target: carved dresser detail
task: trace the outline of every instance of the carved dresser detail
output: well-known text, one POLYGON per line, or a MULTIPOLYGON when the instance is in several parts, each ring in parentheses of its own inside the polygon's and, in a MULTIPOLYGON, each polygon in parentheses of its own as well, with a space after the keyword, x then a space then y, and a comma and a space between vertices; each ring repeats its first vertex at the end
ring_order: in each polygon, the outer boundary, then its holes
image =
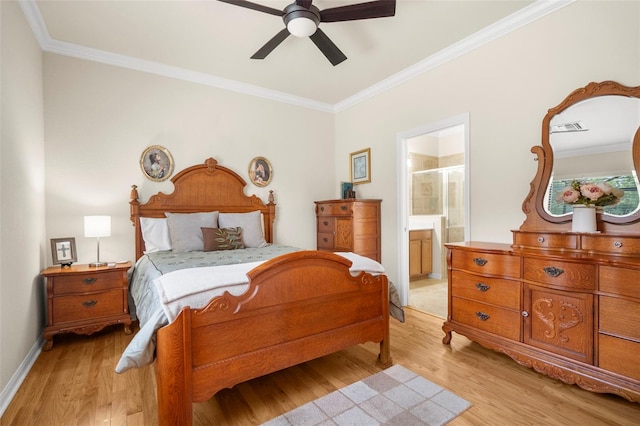
MULTIPOLYGON (((491 349, 504 353, 522 365, 554 378, 590 391, 616 394, 633 402, 640 402, 640 206, 638 200, 637 176, 640 169, 640 123, 634 122, 628 145, 629 153, 624 155, 631 169, 627 172, 617 163, 606 164, 608 170, 617 170, 612 176, 600 171, 574 170, 577 164, 597 164, 581 153, 580 161, 573 161, 570 167, 560 169, 559 160, 554 164, 554 153, 559 159, 562 144, 550 143, 554 119, 569 108, 600 97, 629 98, 639 101, 640 87, 628 88, 613 82, 593 83, 575 91, 557 107, 550 109, 543 122, 542 147, 532 148, 538 157, 538 171, 522 207, 526 218, 520 229, 513 231, 513 244, 470 242, 446 245, 449 276, 448 318, 443 324, 444 344, 450 344, 453 331, 491 349), (632 202, 625 212, 603 210, 598 215, 598 231, 593 233, 571 232, 571 212, 559 214, 550 205, 557 180, 566 179, 570 169, 576 178, 606 181, 627 174, 634 177, 636 187, 625 186, 625 197, 632 202)), ((604 160, 606 147, 600 147, 597 155, 604 160)), ((640 102, 634 107, 639 118, 640 102)))

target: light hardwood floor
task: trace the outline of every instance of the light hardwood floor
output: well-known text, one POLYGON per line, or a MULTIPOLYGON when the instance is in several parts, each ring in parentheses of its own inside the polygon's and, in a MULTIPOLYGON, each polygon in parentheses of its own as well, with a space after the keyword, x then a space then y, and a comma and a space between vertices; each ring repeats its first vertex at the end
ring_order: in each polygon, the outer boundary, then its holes
MULTIPOLYGON (((640 405, 612 395, 594 394, 549 378, 519 365, 506 356, 484 348, 455 333, 450 347, 442 344, 441 319, 407 307, 407 321, 403 324, 391 319, 392 353, 394 361, 420 374, 471 402, 473 406, 450 424, 457 425, 634 425, 640 424, 640 405)), ((121 327, 114 327, 89 337, 70 335, 55 336, 53 351, 42 353, 0 421, 1 425, 152 425, 157 424, 154 367, 149 366, 118 375, 113 370, 120 353, 131 338, 123 333, 121 327)), ((223 390, 206 402, 194 404, 195 425, 257 425, 303 404, 380 371, 375 365, 377 344, 365 344, 223 390)))

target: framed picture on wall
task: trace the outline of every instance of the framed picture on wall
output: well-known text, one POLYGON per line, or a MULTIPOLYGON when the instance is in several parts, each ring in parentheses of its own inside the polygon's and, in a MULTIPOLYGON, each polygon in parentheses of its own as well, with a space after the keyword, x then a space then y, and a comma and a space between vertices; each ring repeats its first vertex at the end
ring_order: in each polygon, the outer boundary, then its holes
POLYGON ((147 178, 153 181, 159 182, 167 180, 173 172, 174 166, 174 161, 169 151, 163 147, 158 145, 154 145, 146 148, 143 152, 140 158, 140 167, 147 178))
POLYGON ((255 185, 261 187, 267 186, 271 181, 273 172, 272 167, 270 163, 266 158, 262 157, 255 157, 250 163, 248 172, 251 182, 255 185))
POLYGON ((52 257, 53 264, 59 264, 63 266, 70 266, 72 263, 77 262, 77 256, 75 238, 70 237, 68 238, 64 238, 50 239, 51 243, 52 257))
POLYGON ((363 150, 351 153, 350 156, 350 164, 351 182, 354 184, 370 183, 371 181, 370 147, 363 150))

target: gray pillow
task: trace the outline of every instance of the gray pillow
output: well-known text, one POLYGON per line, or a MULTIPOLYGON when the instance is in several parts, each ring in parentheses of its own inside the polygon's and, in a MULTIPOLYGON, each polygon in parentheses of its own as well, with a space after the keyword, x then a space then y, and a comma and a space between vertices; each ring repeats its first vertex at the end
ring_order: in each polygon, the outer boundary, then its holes
POLYGON ((173 252, 202 251, 204 248, 204 243, 201 227, 214 228, 218 228, 218 211, 213 212, 199 213, 188 213, 184 214, 178 213, 165 213, 167 220, 171 242, 173 252))
POLYGON ((260 210, 246 213, 220 213, 218 220, 220 228, 228 228, 241 227, 244 245, 249 248, 256 248, 268 246, 264 237, 262 216, 260 210))

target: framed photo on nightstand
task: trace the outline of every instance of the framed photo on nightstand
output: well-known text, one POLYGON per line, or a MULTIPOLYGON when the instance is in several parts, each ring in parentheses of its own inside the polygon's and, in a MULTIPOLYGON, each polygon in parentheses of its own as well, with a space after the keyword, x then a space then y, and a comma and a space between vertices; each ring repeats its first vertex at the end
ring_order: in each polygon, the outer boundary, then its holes
POLYGON ((71 237, 67 238, 63 238, 51 239, 51 244, 52 256, 53 264, 67 265, 71 265, 72 263, 77 262, 77 256, 75 238, 71 237))

